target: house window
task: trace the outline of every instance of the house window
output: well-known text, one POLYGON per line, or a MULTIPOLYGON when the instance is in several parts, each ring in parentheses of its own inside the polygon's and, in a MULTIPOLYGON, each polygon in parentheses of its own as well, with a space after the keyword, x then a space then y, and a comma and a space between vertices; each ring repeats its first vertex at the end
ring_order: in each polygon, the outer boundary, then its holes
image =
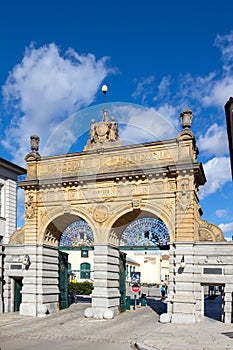
POLYGON ((90 279, 91 269, 91 265, 88 263, 81 263, 80 266, 80 279, 90 279))
POLYGON ((81 250, 81 257, 83 257, 88 258, 89 254, 88 255, 88 250, 81 250))

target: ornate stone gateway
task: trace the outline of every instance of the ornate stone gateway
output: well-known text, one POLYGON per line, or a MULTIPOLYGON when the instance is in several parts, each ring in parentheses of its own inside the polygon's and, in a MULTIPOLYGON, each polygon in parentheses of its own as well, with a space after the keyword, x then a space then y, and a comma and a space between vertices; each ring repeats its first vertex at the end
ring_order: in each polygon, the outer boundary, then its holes
POLYGON ((77 244, 75 235, 64 238, 63 233, 70 224, 78 221, 86 223, 78 240, 94 242, 94 290, 92 296, 92 307, 87 314, 96 318, 109 317, 117 314, 120 304, 119 279, 119 242, 130 240, 127 229, 133 221, 145 226, 147 230, 143 237, 139 234, 142 244, 149 242, 160 245, 167 244, 171 246, 170 307, 168 317, 170 321, 173 314, 182 313, 181 308, 188 305, 187 314, 193 316, 200 306, 196 308, 195 294, 200 288, 188 278, 184 293, 181 288, 182 276, 178 271, 179 263, 183 255, 186 262, 186 254, 192 257, 193 244, 203 242, 224 242, 223 234, 219 228, 201 219, 201 210, 198 198, 198 188, 206 182, 201 162, 197 162, 198 151, 194 135, 190 129, 193 112, 185 109, 181 114, 183 129, 175 139, 128 146, 122 146, 118 134, 118 127, 114 117, 109 120, 108 113, 105 109, 102 121, 96 123, 93 119, 90 131, 90 137, 83 152, 47 157, 42 157, 38 152, 38 136, 31 136, 31 151, 26 157, 28 171, 26 180, 19 183, 19 186, 25 190, 25 227, 11 236, 11 245, 19 243, 23 244, 23 252, 30 257, 30 266, 23 270, 22 302, 20 308, 20 314, 36 316, 40 312, 51 313, 59 309, 59 263, 58 246, 65 243, 64 239, 70 239, 71 244, 77 244), (87 234, 86 225, 91 228, 91 234, 87 234), (147 228, 147 223, 152 223, 147 228))

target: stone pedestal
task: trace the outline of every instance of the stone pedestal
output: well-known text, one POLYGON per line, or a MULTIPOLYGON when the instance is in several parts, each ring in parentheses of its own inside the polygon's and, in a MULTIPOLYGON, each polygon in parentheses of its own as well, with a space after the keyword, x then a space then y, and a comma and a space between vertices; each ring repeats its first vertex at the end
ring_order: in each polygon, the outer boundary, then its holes
POLYGON ((192 299, 185 297, 181 295, 176 295, 176 296, 169 300, 167 301, 171 303, 172 312, 171 319, 171 323, 194 323, 196 322, 195 313, 195 306, 196 302, 192 297, 192 299))
POLYGON ((93 318, 103 318, 106 309, 112 309, 114 315, 118 315, 118 309, 120 297, 119 288, 119 248, 110 244, 102 243, 104 244, 95 244, 94 255, 94 289, 92 294, 92 298, 93 318))

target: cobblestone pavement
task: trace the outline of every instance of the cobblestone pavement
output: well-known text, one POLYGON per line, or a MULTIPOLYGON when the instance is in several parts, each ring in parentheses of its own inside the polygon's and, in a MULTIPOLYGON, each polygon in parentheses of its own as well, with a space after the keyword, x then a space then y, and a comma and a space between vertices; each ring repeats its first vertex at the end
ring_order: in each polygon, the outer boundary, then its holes
MULTIPOLYGON (((134 310, 127 311, 121 314, 113 320, 96 320, 84 318, 83 314, 85 308, 90 306, 90 304, 83 303, 73 304, 67 309, 54 314, 49 315, 45 318, 19 316, 17 313, 0 314, 0 342, 1 350, 28 350, 30 349, 37 350, 46 348, 52 350, 69 350, 75 348, 82 350, 105 350, 109 349, 128 350, 138 340, 145 336, 148 332, 153 333, 158 323, 158 316, 151 307, 138 307, 134 310)), ((160 301, 153 301, 158 304, 158 309, 160 301)))
POLYGON ((87 303, 82 303, 72 304, 69 308, 43 318, 21 316, 17 313, 0 314, 0 346, 1 350, 40 350, 44 349, 55 350, 70 350, 75 348, 79 350, 129 350, 133 347, 142 350, 233 350, 233 324, 224 324, 211 318, 206 318, 204 322, 196 324, 162 324, 158 322, 159 314, 165 312, 166 308, 166 304, 160 301, 158 297, 148 298, 149 306, 143 307, 138 307, 134 310, 127 311, 121 314, 113 320, 96 320, 84 318, 83 313, 85 308, 91 305, 87 303))

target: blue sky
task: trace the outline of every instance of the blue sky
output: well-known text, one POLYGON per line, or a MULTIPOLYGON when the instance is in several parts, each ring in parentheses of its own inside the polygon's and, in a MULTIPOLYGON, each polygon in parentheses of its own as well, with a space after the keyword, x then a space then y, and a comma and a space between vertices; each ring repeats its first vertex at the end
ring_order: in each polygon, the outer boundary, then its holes
POLYGON ((76 0, 58 1, 41 0, 37 2, 9 0, 0 4, 0 32, 1 58, 0 81, 1 85, 0 106, 1 157, 25 167, 24 156, 29 150, 29 136, 37 133, 41 139, 40 151, 42 155, 78 150, 83 141, 76 143, 77 139, 87 132, 91 118, 98 118, 103 103, 102 84, 107 84, 109 88, 107 99, 109 108, 114 111, 116 119, 122 123, 121 129, 123 138, 135 142, 151 141, 153 136, 163 138, 175 137, 173 131, 180 132, 179 114, 185 108, 191 108, 194 115, 192 129, 195 134, 200 153, 197 159, 203 163, 207 179, 206 185, 200 189, 201 205, 204 213, 203 218, 220 226, 228 239, 233 233, 233 194, 225 120, 224 105, 233 93, 233 46, 232 1, 173 1, 169 0, 165 2, 148 0, 143 1, 80 1, 76 0), (58 130, 65 130, 63 139, 55 135, 60 135, 58 130), (126 123, 132 127, 127 128, 123 127, 126 123), (154 116, 162 116, 160 120, 154 116))

